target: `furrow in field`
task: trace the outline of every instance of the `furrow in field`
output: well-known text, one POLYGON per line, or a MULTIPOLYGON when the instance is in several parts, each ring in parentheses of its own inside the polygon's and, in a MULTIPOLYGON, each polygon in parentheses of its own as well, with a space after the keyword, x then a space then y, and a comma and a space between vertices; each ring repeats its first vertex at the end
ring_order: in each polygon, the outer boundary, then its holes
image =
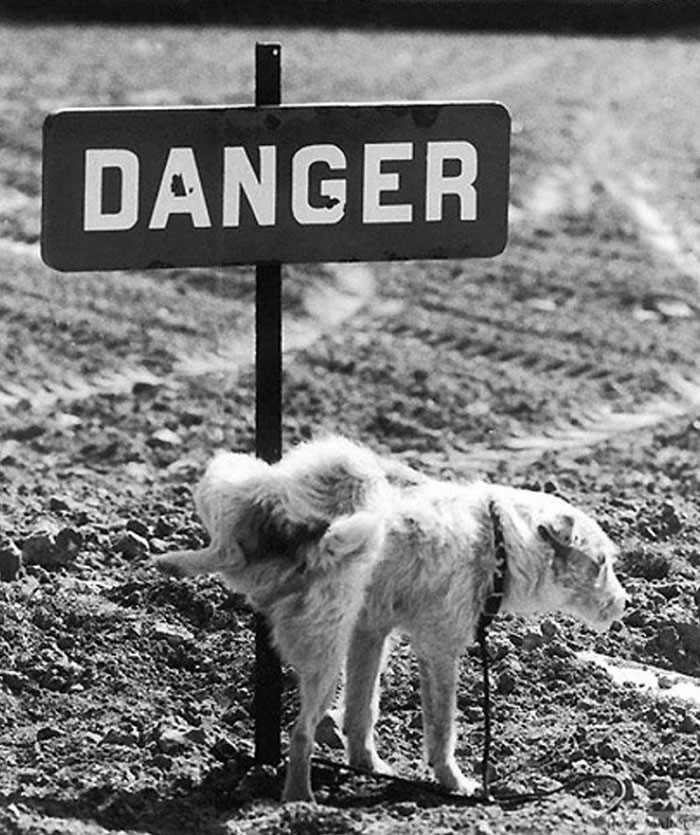
MULTIPOLYGON (((138 386, 178 386, 184 378, 209 374, 235 375, 253 364, 254 321, 252 316, 230 333, 219 338, 220 348, 215 351, 182 351, 176 356, 171 374, 158 374, 138 365, 122 364, 117 370, 68 380, 64 371, 56 380, 40 381, 0 381, 0 408, 15 408, 21 403, 37 411, 49 409, 58 402, 67 403, 107 394, 127 394, 138 386)), ((364 264, 338 264, 331 267, 334 274, 332 283, 317 282, 305 293, 301 312, 296 315, 285 314, 283 328, 283 350, 288 358, 311 345, 324 334, 339 327, 375 298, 375 276, 364 264)), ((40 263, 38 246, 0 239, 0 248, 10 256, 40 263)), ((26 303, 21 296, 15 302, 8 295, 6 301, 16 316, 24 315, 26 303)), ((391 311, 391 302, 378 307, 387 316, 391 311)), ((27 328, 40 313, 36 312, 28 315, 27 328)), ((43 295, 39 301, 47 302, 43 295)))
POLYGON ((582 453, 602 443, 618 440, 638 440, 638 432, 648 430, 674 419, 697 414, 700 410, 700 372, 694 377, 689 379, 675 374, 669 374, 669 383, 680 397, 675 402, 665 398, 657 398, 649 401, 633 411, 619 412, 603 407, 581 413, 576 424, 564 422, 555 427, 544 428, 541 433, 520 435, 507 438, 494 448, 484 444, 475 444, 467 451, 453 451, 443 463, 453 470, 472 476, 477 471, 487 472, 496 467, 502 461, 506 461, 513 470, 525 469, 546 453, 567 452, 582 453))

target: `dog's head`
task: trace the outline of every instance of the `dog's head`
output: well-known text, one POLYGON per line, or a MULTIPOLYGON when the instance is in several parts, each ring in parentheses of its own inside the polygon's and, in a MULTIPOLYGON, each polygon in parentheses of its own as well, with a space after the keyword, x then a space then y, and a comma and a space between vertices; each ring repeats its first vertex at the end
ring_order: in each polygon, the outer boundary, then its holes
POLYGON ((529 568, 523 568, 523 573, 530 571, 537 577, 536 588, 532 590, 534 607, 541 611, 557 611, 577 617, 595 629, 603 631, 622 616, 627 596, 614 571, 614 564, 617 548, 600 527, 591 517, 556 496, 519 490, 522 515, 527 521, 527 545, 523 548, 529 568))

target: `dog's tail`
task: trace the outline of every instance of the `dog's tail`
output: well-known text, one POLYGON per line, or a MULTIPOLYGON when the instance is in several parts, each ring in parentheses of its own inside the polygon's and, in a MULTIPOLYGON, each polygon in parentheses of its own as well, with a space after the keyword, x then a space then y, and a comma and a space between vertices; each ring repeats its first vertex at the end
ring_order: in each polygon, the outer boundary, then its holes
POLYGON ((363 511, 339 519, 333 522, 307 557, 307 567, 314 569, 327 570, 341 563, 360 560, 370 562, 379 552, 382 546, 385 534, 385 524, 379 515, 363 511))

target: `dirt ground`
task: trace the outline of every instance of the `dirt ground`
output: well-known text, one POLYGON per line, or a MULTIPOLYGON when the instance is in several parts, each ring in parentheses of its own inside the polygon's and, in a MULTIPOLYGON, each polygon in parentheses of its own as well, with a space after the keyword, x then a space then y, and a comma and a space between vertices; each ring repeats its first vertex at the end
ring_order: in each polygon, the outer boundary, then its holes
MULTIPOLYGON (((664 696, 679 674, 700 678, 700 114, 695 103, 700 61, 697 30, 625 37, 197 27, 0 23, 0 762, 0 832, 157 835, 387 833, 585 833, 700 832, 700 704, 664 696), (258 39, 282 42, 285 101, 502 100, 513 114, 510 243, 504 255, 487 261, 301 266, 285 270, 284 446, 327 430, 342 432, 437 476, 480 478, 557 491, 593 514, 620 547, 619 574, 632 600, 622 623, 600 636, 564 617, 500 618, 492 630, 495 793, 552 788, 583 772, 619 775, 626 796, 612 813, 613 784, 596 783, 515 809, 436 802, 429 794, 317 769, 318 805, 278 803, 283 769, 251 770, 252 612, 216 580, 176 581, 157 575, 150 555, 204 541, 190 489, 215 448, 253 451, 252 272, 246 269, 62 275, 43 267, 38 255, 42 121, 50 111, 67 106, 247 103, 251 100, 253 44, 258 39), (660 692, 614 682, 608 671, 579 657, 582 649, 660 669, 660 692)), ((400 640, 385 675, 378 748, 401 776, 424 778, 416 665, 400 640)), ((480 666, 470 652, 460 674, 458 759, 478 765, 482 737, 480 666)), ((293 673, 285 670, 284 739, 296 708, 293 673)))

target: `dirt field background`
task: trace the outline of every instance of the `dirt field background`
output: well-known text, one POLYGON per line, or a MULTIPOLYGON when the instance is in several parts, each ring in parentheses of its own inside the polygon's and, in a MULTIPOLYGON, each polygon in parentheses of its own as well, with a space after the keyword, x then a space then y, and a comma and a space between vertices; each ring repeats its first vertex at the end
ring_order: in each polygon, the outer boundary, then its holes
MULTIPOLYGON (((229 833, 475 833, 700 832, 700 704, 665 694, 700 675, 700 328, 700 115, 696 102, 700 60, 696 29, 629 37, 324 29, 40 24, 6 21, 0 25, 0 757, 0 831, 11 833, 218 835, 229 833), (284 445, 326 430, 340 431, 438 476, 478 477, 555 490, 592 512, 621 547, 619 573, 633 600, 623 622, 601 637, 565 618, 501 619, 493 631, 496 789, 548 788, 579 772, 602 771, 622 777, 626 800, 609 814, 610 791, 602 784, 513 811, 435 804, 419 793, 402 797, 381 783, 316 774, 319 806, 277 804, 282 773, 251 773, 251 612, 215 580, 177 582, 156 575, 149 555, 204 539, 192 507, 191 486, 216 447, 253 451, 252 274, 248 269, 61 276, 43 266, 38 256, 42 122, 48 112, 65 106, 249 103, 252 96, 252 50, 257 39, 283 44, 283 93, 285 102, 500 99, 514 117, 510 243, 504 256, 488 261, 297 267, 285 271, 284 445), (616 683, 604 669, 576 655, 583 649, 656 668, 659 691, 616 683)), ((400 642, 385 676, 379 751, 404 776, 424 777, 416 667, 400 642)), ((460 762, 478 762, 482 737, 479 665, 466 657, 460 684, 460 762)), ((285 728, 296 710, 293 675, 286 671, 285 728)))

